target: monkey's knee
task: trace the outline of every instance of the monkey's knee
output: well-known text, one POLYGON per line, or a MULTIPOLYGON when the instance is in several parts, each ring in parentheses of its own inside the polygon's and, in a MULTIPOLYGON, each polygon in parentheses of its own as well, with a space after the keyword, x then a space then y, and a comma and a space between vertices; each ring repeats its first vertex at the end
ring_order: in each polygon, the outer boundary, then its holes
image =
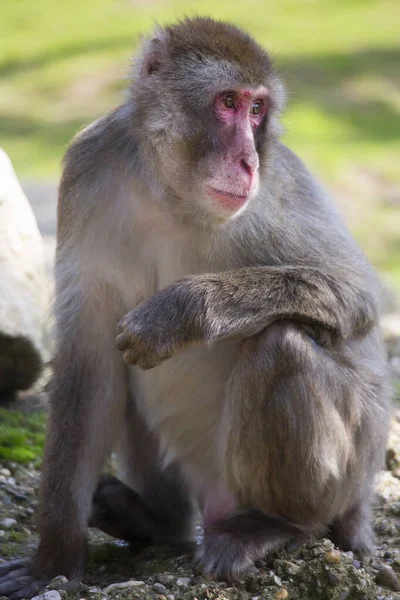
POLYGON ((276 362, 285 359, 290 361, 290 364, 301 363, 312 358, 314 354, 318 355, 322 352, 323 353, 328 344, 328 334, 315 327, 289 320, 284 320, 279 322, 274 323, 257 334, 242 341, 241 346, 241 356, 243 360, 250 359, 249 366, 257 364, 260 365, 260 361, 264 364, 266 369, 273 368, 276 362))
POLYGON ((346 478, 346 466, 353 447, 352 435, 337 407, 346 395, 345 385, 340 381, 341 369, 330 355, 300 324, 285 321, 271 326, 246 344, 237 366, 231 377, 227 391, 225 465, 230 488, 238 497, 243 505, 253 507, 270 514, 277 514, 299 525, 316 524, 316 530, 329 523, 329 518, 335 516, 336 507, 342 500, 341 481, 346 478))

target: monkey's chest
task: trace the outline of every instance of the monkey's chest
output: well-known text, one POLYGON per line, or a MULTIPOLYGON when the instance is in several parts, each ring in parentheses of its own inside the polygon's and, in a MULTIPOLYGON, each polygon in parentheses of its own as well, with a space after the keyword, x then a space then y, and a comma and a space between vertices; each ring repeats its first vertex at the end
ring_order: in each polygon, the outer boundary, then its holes
POLYGON ((221 471, 218 459, 219 454, 218 447, 221 414, 224 406, 226 385, 238 356, 238 342, 225 342, 217 344, 212 348, 200 347, 193 348, 149 371, 145 371, 132 367, 131 383, 136 401, 149 426, 159 437, 163 461, 167 463, 177 459, 181 462, 188 477, 207 486, 219 480, 221 471))

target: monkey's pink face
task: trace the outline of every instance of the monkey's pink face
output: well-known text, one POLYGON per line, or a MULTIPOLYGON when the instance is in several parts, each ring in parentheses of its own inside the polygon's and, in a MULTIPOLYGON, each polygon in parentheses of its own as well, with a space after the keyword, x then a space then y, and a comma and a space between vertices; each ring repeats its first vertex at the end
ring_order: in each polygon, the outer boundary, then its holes
POLYGON ((255 135, 258 129, 264 124, 268 109, 268 97, 267 90, 263 87, 254 90, 246 89, 225 92, 217 97, 213 109, 219 135, 221 151, 215 156, 209 170, 210 174, 204 183, 208 208, 222 216, 228 217, 242 211, 256 192, 259 184, 259 156, 256 148, 255 135))

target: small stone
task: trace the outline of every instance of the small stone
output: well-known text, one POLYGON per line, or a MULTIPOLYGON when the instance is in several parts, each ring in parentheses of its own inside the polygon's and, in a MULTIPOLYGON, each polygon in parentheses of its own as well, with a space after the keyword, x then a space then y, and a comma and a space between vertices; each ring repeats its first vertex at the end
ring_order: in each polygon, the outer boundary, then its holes
POLYGON ((0 530, 0 537, 4 537, 5 535, 5 531, 1 529, 0 530))
POLYGON ((1 475, 0 476, 0 483, 5 483, 7 479, 5 476, 1 475))
POLYGON ((346 600, 348 598, 349 594, 349 590, 348 589, 344 590, 341 594, 340 593, 339 600, 346 600))
POLYGON ((105 565, 101 565, 98 570, 100 572, 98 573, 103 573, 107 570, 107 566, 105 565))
POLYGON ((355 559, 352 561, 352 565, 357 569, 360 569, 360 565, 361 566, 359 561, 355 559))
POLYGON ((167 592, 167 588, 162 584, 160 583, 156 583, 152 586, 155 591, 160 594, 164 594, 167 592))
POLYGON ((332 586, 336 586, 338 584, 339 580, 338 576, 336 574, 329 571, 327 573, 327 578, 328 584, 332 586))
POLYGON ((398 578, 394 571, 388 567, 384 566, 379 569, 375 580, 378 585, 381 585, 391 590, 396 591, 400 591, 400 583, 398 578))
POLYGON ((2 520, 0 524, 6 529, 10 529, 14 527, 17 523, 17 522, 15 519, 11 518, 6 518, 2 520))
POLYGON ((280 578, 275 574, 273 574, 272 579, 273 582, 276 586, 281 587, 282 587, 282 582, 280 578))
POLYGON ((184 587, 189 586, 190 582, 190 578, 187 577, 177 578, 176 584, 181 587, 184 587))
POLYGON ((55 590, 45 591, 44 593, 34 597, 32 600, 62 600, 59 592, 55 590))
POLYGON ((175 596, 173 594, 169 594, 168 596, 167 594, 167 600, 175 600, 175 596))
POLYGON ((341 552, 336 550, 331 550, 327 552, 326 552, 324 556, 324 559, 326 563, 331 564, 337 564, 341 562, 341 552))
POLYGON ((61 575, 59 575, 52 579, 49 585, 48 586, 49 589, 57 589, 52 586, 60 585, 64 584, 68 582, 68 580, 65 576, 61 575))
POLYGON ((1 468, 0 470, 0 474, 5 477, 7 478, 11 476, 12 475, 10 470, 7 468, 1 468))
POLYGON ((72 595, 81 590, 82 586, 81 582, 76 580, 72 580, 60 585, 57 589, 65 591, 68 595, 72 595))
POLYGON ((175 580, 174 576, 165 574, 161 574, 157 575, 157 581, 165 585, 171 585, 175 580))
POLYGON ((289 594, 286 588, 282 588, 275 594, 274 598, 277 600, 286 600, 289 596, 289 594))
POLYGON ((123 589, 134 587, 144 586, 146 584, 142 581, 130 580, 129 581, 118 583, 111 584, 105 588, 104 587, 103 592, 107 594, 112 591, 114 590, 123 589))

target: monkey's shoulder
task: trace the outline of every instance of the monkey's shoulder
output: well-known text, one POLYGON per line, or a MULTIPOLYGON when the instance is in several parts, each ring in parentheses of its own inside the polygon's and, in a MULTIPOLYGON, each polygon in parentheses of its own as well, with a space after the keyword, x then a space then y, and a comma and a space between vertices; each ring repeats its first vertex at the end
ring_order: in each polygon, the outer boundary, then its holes
POLYGON ((281 142, 278 142, 275 146, 271 162, 271 168, 273 179, 276 183, 278 189, 278 193, 288 199, 292 199, 297 204, 300 202, 311 209, 316 205, 320 214, 327 210, 331 212, 334 205, 334 201, 315 176, 297 154, 281 142))
POLYGON ((67 186, 98 184, 103 180, 110 180, 110 176, 113 172, 122 174, 121 171, 124 167, 128 158, 134 160, 137 152, 137 145, 133 130, 129 127, 130 117, 129 112, 131 108, 127 105, 122 105, 106 115, 98 119, 77 133, 70 145, 63 159, 63 173, 60 187, 67 186))
POLYGON ((59 192, 58 211, 59 223, 65 216, 69 215, 68 221, 77 217, 80 221, 83 215, 88 214, 97 205, 100 198, 114 198, 119 181, 128 180, 129 170, 133 171, 137 155, 137 145, 133 131, 125 124, 129 122, 129 107, 122 105, 83 129, 74 137, 63 159, 63 168, 59 192))

